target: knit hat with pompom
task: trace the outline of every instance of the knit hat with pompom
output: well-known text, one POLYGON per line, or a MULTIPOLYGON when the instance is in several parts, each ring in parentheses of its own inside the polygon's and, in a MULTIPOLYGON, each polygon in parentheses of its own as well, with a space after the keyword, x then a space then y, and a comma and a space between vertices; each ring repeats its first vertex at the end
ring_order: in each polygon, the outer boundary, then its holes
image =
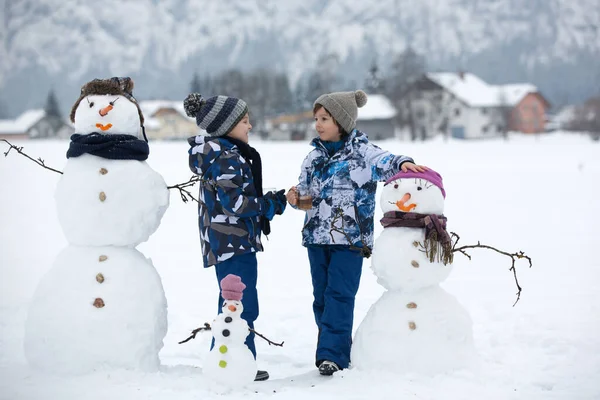
POLYGON ((315 101, 314 106, 319 105, 323 106, 348 134, 356 127, 357 112, 358 114, 357 107, 363 107, 367 102, 367 96, 365 92, 361 90, 355 90, 357 91, 343 92, 336 92, 322 95, 315 101))
POLYGON ((243 100, 232 97, 222 96, 215 96, 205 99, 199 93, 191 93, 184 101, 184 108, 188 117, 195 118, 198 126, 212 136, 223 136, 228 134, 248 112, 248 106, 243 100))

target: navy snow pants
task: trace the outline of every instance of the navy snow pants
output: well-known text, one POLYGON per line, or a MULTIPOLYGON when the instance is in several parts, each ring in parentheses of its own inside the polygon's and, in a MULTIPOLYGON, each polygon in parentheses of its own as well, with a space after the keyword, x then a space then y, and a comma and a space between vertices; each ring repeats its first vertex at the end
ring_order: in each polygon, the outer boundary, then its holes
POLYGON ((319 333, 316 354, 316 365, 319 366, 322 361, 327 360, 335 362, 341 368, 349 367, 352 338, 353 317, 355 298, 359 286, 362 268, 363 259, 360 252, 341 246, 329 245, 331 246, 307 246, 311 270, 314 297, 313 310, 319 333))

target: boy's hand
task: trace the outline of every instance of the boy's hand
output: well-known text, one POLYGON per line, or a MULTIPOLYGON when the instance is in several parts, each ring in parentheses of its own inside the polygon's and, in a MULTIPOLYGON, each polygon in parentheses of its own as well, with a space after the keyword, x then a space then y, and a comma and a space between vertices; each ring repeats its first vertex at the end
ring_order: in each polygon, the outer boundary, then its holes
POLYGON ((401 166, 401 170, 404 172, 408 172, 409 170, 413 172, 424 172, 428 170, 429 168, 425 166, 419 165, 415 165, 414 163, 410 162, 404 162, 401 166))
POLYGON ((298 201, 298 192, 295 186, 292 186, 288 191, 286 195, 286 198, 289 204, 293 206, 296 206, 298 201))

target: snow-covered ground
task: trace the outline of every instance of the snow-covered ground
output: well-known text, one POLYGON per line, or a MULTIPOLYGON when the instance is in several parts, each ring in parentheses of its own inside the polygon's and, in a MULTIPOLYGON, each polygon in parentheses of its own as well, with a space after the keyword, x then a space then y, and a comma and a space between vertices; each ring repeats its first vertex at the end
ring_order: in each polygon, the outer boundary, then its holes
MULTIPOLYGON (((226 398, 323 399, 409 398, 414 399, 566 399, 600 399, 600 260, 598 249, 600 242, 600 145, 583 136, 555 134, 538 138, 515 136, 508 141, 455 142, 438 140, 421 144, 390 141, 378 143, 392 152, 411 155, 420 163, 431 166, 443 175, 447 196, 445 208, 450 230, 459 233, 463 244, 482 242, 509 251, 523 250, 534 259, 530 270, 524 261, 517 266, 523 292, 520 302, 513 308, 516 292, 508 258, 482 250, 472 250, 473 261, 457 254, 453 273, 441 286, 458 299, 472 317, 475 343, 481 360, 477 368, 433 376, 364 373, 350 369, 329 377, 318 376, 313 361, 317 333, 311 309, 312 295, 307 255, 299 240, 303 214, 290 208, 272 222, 272 235, 265 242, 266 251, 259 255, 259 292, 261 315, 256 324, 257 331, 276 341, 286 341, 283 348, 271 346, 257 338, 258 366, 271 372, 271 379, 228 394, 226 398)), ((150 374, 127 371, 102 372, 69 378, 50 376, 33 371, 27 365, 22 348, 27 307, 40 280, 67 244, 58 222, 53 193, 60 175, 43 169, 13 152, 0 160, 0 399, 205 399, 223 397, 213 392, 201 369, 210 338, 207 334, 180 346, 191 330, 212 319, 217 311, 217 284, 213 269, 202 269, 195 204, 181 202, 176 191, 171 192, 171 203, 157 232, 137 248, 152 260, 161 277, 169 306, 169 327, 161 357, 161 372, 150 374)), ((301 161, 310 149, 306 143, 269 143, 250 138, 263 157, 265 187, 287 188, 295 183, 301 161)), ((150 165, 163 175, 169 185, 185 181, 189 176, 186 142, 151 143, 150 165)), ((19 142, 29 154, 60 170, 64 167, 68 142, 48 141, 19 142)), ((356 305, 355 329, 382 292, 366 259, 356 305)), ((375 235, 382 231, 377 223, 375 235)))

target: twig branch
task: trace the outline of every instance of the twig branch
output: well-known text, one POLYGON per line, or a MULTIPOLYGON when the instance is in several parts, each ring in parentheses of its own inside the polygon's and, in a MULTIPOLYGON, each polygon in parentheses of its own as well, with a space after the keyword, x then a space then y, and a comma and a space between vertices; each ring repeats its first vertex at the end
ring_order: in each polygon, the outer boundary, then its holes
POLYGON ((273 345, 283 347, 284 342, 278 343, 272 341, 267 338, 253 329, 250 328, 248 329, 252 332, 256 335, 267 341, 269 345, 273 345))
POLYGON ((9 154, 12 149, 13 149, 20 154, 24 156, 30 160, 46 169, 50 170, 57 173, 62 174, 62 172, 52 168, 45 165, 45 163, 43 159, 39 158, 36 160, 31 157, 22 151, 23 147, 19 147, 12 144, 8 141, 5 138, 1 140, 5 142, 9 145, 9 149, 5 152, 4 151, 5 158, 9 154))
POLYGON ((203 327, 200 327, 193 330, 191 335, 186 339, 177 343, 182 344, 187 342, 192 339, 195 339, 197 333, 201 332, 202 331, 210 331, 211 329, 211 327, 209 323, 205 322, 203 327))
POLYGON ((190 200, 197 202, 199 201, 185 188, 192 187, 195 183, 200 181, 200 178, 197 176, 193 176, 186 182, 166 187, 169 189, 175 189, 179 190, 182 201, 186 203, 190 200))
POLYGON ((467 249, 480 248, 492 250, 500 254, 510 257, 512 262, 509 271, 512 271, 517 289, 517 296, 516 300, 513 305, 513 308, 519 300, 522 289, 518 281, 515 265, 517 259, 524 259, 528 260, 530 269, 532 266, 532 261, 530 257, 526 255, 523 251, 519 251, 515 253, 510 253, 500 250, 488 245, 483 245, 478 241, 476 245, 468 245, 457 247, 457 244, 460 239, 459 235, 451 231, 451 237, 455 239, 452 247, 452 252, 459 252, 467 257, 471 260, 471 256, 465 251, 467 249))

